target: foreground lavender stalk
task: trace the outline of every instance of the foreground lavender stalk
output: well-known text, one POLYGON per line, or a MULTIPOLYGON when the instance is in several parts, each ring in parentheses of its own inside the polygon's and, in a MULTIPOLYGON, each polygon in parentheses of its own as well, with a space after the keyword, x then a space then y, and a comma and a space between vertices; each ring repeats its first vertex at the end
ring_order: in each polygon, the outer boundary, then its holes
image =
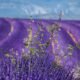
POLYGON ((33 55, 30 55, 30 57, 24 56, 22 56, 21 60, 17 61, 17 60, 16 58, 13 62, 12 59, 8 58, 4 59, 0 61, 0 80, 74 80, 73 77, 74 76, 70 73, 71 72, 66 70, 60 66, 58 66, 55 62, 51 61, 48 54, 44 53, 44 55, 42 56, 37 56, 37 54, 33 55))

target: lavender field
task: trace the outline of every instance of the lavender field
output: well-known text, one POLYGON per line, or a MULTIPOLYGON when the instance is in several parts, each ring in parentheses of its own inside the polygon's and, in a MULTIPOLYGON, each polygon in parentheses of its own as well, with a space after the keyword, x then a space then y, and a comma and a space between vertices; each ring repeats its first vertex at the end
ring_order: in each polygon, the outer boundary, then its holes
POLYGON ((44 20, 34 19, 36 20, 30 19, 15 19, 1 18, 0 21, 0 80, 80 80, 80 21, 70 20, 44 20))

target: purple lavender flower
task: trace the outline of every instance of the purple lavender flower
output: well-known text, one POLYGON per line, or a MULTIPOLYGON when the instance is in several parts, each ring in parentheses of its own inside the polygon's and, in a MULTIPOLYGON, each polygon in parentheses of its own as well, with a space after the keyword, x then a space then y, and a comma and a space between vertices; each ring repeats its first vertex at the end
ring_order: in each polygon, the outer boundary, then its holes
POLYGON ((74 80, 79 79, 79 75, 80 75, 78 72, 79 72, 80 64, 79 60, 80 60, 80 50, 79 29, 79 22, 76 23, 72 22, 71 23, 67 21, 54 21, 42 20, 44 21, 38 20, 27 20, 9 19, 0 19, 0 57, 0 80, 74 80))

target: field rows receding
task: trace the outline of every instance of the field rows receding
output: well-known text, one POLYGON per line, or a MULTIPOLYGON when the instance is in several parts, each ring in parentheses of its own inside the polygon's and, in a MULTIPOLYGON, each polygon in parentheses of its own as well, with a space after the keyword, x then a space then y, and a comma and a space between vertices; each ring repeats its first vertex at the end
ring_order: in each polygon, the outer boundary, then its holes
POLYGON ((77 71, 77 67, 80 68, 80 21, 71 21, 65 20, 61 21, 55 20, 29 20, 23 19, 25 20, 17 19, 0 19, 0 66, 0 79, 9 80, 75 80, 72 78, 77 78, 75 79, 79 78, 80 73, 77 74, 76 71, 77 71), (5 75, 5 71, 5 66, 7 71, 5 75), (18 69, 20 68, 16 66, 21 66, 20 70, 18 69), (9 68, 11 69, 9 69, 10 71, 8 71, 8 67, 9 68), (77 77, 75 75, 76 72, 77 76, 77 77), (20 74, 17 73, 18 71, 20 74), (7 76, 8 78, 4 77, 7 76), (10 67, 9 66, 10 63, 10 67), (11 71, 11 73, 9 72, 11 71), (73 74, 72 72, 73 70, 73 74), (18 76, 16 75, 18 74, 18 76), (8 74, 10 75, 7 75, 8 74))

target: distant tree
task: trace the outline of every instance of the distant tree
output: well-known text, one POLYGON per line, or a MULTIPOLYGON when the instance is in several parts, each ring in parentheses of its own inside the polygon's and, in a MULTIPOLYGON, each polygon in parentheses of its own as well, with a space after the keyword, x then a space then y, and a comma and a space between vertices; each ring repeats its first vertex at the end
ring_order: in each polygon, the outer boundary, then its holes
POLYGON ((59 20, 61 20, 64 14, 62 10, 60 10, 59 15, 59 20))

